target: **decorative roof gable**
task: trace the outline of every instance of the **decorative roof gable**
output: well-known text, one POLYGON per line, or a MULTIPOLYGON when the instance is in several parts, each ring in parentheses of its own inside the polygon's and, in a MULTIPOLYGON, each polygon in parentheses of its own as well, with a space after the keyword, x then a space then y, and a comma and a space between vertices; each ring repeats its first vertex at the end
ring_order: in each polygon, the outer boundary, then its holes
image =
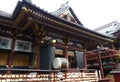
POLYGON ((60 8, 53 12, 51 13, 56 16, 64 19, 70 22, 71 22, 82 25, 83 26, 82 24, 77 17, 72 9, 68 4, 68 2, 64 4, 62 4, 60 8))

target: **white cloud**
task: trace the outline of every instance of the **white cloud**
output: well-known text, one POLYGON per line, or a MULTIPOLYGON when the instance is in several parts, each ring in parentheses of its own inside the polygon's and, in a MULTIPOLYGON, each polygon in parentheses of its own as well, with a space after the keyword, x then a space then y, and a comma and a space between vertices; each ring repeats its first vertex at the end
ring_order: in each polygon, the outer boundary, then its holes
POLYGON ((16 3, 20 0, 2 0, 0 3, 0 10, 3 11, 7 12, 8 13, 12 13, 13 12, 16 5, 16 3))

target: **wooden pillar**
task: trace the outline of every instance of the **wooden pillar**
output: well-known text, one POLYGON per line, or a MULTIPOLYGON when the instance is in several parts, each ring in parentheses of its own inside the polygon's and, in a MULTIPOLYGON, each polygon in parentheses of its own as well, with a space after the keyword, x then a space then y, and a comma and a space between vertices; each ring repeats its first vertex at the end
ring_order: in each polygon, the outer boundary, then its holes
POLYGON ((12 51, 9 55, 10 55, 9 58, 10 56, 8 66, 8 72, 6 73, 10 74, 11 72, 11 67, 13 63, 13 59, 14 51, 15 43, 16 37, 13 37, 12 43, 11 47, 12 51))
POLYGON ((64 50, 64 56, 67 60, 68 58, 68 46, 66 46, 64 50))
POLYGON ((84 59, 85 69, 87 69, 87 62, 86 53, 86 49, 84 52, 84 59))
POLYGON ((85 69, 87 69, 87 58, 86 54, 87 50, 88 42, 86 42, 85 45, 84 57, 84 59, 85 69))
POLYGON ((38 45, 37 46, 37 69, 40 69, 40 56, 41 50, 40 52, 41 46, 42 38, 43 37, 39 36, 37 38, 38 45))
POLYGON ((98 60, 100 68, 101 76, 103 78, 104 78, 104 74, 103 67, 101 59, 101 55, 99 47, 97 50, 98 60))
MULTIPOLYGON (((65 45, 64 54, 64 56, 67 60, 68 58, 68 44, 67 46, 68 40, 66 40, 65 43, 66 47, 65 45)), ((66 71, 65 74, 65 80, 67 76, 67 75, 66 71)))
POLYGON ((66 59, 68 59, 68 43, 70 40, 69 36, 64 42, 65 42, 65 46, 64 53, 66 59))
POLYGON ((37 53, 38 51, 37 56, 37 69, 40 69, 40 51, 41 43, 39 43, 37 49, 37 53))

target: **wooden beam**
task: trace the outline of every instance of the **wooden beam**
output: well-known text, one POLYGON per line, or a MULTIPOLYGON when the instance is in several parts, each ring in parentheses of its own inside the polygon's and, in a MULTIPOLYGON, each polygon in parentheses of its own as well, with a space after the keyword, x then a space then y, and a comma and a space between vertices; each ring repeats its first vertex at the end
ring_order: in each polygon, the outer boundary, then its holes
POLYGON ((36 35, 39 36, 44 36, 45 34, 45 29, 44 31, 45 27, 43 24, 42 27, 39 27, 37 23, 35 23, 35 27, 33 28, 36 35))
POLYGON ((27 20, 29 21, 23 26, 25 27, 22 27, 20 31, 23 31, 27 29, 27 27, 28 29, 30 25, 34 20, 30 17, 29 16, 27 20))
POLYGON ((14 23, 13 26, 17 26, 22 19, 26 13, 27 12, 27 8, 26 7, 22 7, 22 9, 19 14, 14 23))

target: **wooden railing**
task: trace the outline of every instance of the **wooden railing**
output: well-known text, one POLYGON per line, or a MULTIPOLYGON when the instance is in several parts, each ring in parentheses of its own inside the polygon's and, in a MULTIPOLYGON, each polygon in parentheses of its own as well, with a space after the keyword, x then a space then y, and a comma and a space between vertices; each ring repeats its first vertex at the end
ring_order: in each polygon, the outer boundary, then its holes
MULTIPOLYGON (((73 82, 71 81, 76 82, 89 82, 93 81, 94 82, 98 82, 99 78, 99 76, 97 70, 92 69, 90 70, 73 69, 69 70, 46 70, 30 69, 11 69, 10 71, 14 73, 8 74, 9 73, 4 74, 0 74, 0 82, 6 82, 17 81, 32 82, 61 82, 59 81, 64 82, 73 82)), ((0 69, 0 71, 6 71, 9 69, 0 69)))

